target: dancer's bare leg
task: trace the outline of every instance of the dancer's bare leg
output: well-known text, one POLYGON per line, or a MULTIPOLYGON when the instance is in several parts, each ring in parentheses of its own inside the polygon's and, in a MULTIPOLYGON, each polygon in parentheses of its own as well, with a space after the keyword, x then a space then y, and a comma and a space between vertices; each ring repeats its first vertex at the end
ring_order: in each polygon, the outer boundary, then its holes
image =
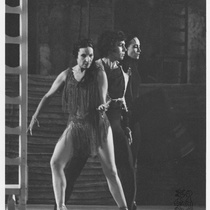
POLYGON ((117 173, 117 169, 115 163, 114 150, 112 133, 111 128, 111 126, 108 131, 108 138, 106 143, 103 143, 101 147, 99 147, 98 154, 98 156, 102 165, 102 168, 107 180, 110 191, 119 208, 126 207, 128 207, 127 206, 123 190, 120 180, 117 173))
POLYGON ((72 143, 66 139, 66 131, 64 131, 64 133, 61 137, 57 143, 55 147, 54 152, 51 159, 50 166, 51 164, 52 176, 53 186, 57 209, 58 210, 63 209, 61 210, 66 210, 65 203, 65 194, 66 184, 66 180, 64 172, 64 169, 67 163, 70 159, 72 156, 72 143))

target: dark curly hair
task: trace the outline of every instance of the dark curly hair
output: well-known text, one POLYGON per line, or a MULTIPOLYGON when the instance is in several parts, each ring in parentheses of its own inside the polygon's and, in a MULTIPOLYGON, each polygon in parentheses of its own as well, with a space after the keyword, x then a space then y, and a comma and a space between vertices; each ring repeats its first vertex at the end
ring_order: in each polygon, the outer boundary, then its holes
POLYGON ((84 38, 86 39, 81 39, 76 42, 73 47, 73 51, 72 53, 75 59, 77 59, 78 55, 79 49, 82 48, 90 47, 94 49, 94 46, 92 40, 90 39, 84 38))
POLYGON ((138 38, 139 37, 137 33, 135 32, 128 34, 126 38, 125 45, 127 49, 131 43, 131 42, 134 38, 138 38))
POLYGON ((113 50, 114 46, 117 41, 125 41, 125 36, 124 32, 120 31, 104 31, 99 37, 97 43, 97 48, 99 53, 101 57, 105 57, 108 56, 109 52, 113 50))

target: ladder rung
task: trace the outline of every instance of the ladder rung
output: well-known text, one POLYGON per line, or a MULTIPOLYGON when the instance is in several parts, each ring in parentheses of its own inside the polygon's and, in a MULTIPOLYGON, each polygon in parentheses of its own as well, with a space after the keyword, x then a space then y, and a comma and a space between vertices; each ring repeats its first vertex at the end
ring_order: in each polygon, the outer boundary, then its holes
POLYGON ((6 134, 9 134, 20 135, 21 131, 20 127, 11 128, 7 126, 6 127, 6 134))
POLYGON ((6 96, 6 104, 20 104, 21 103, 21 99, 18 95, 18 97, 12 97, 6 96))
POLYGON ((21 36, 13 37, 6 35, 6 43, 19 44, 21 43, 21 36))
POLYGON ((20 67, 11 67, 6 65, 6 69, 5 73, 8 74, 20 74, 20 67))
POLYGON ((5 187, 6 191, 6 195, 11 195, 12 194, 19 195, 21 191, 20 190, 20 185, 18 184, 6 184, 5 187))
POLYGON ((10 158, 6 157, 6 165, 20 165, 21 160, 20 157, 14 158, 10 158))
POLYGON ((6 5, 5 11, 6 10, 5 12, 8 13, 19 13, 20 15, 21 11, 21 7, 20 6, 14 7, 13 7, 6 5))

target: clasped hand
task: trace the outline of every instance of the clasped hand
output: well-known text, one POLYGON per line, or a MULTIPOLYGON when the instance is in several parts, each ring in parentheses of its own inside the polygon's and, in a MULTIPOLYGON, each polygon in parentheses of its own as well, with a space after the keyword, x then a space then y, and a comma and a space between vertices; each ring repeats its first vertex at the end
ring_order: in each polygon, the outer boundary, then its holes
POLYGON ((101 117, 103 118, 104 117, 104 113, 108 110, 109 104, 111 102, 107 101, 109 102, 102 104, 98 106, 97 110, 101 113, 101 117))
POLYGON ((128 127, 125 128, 125 133, 128 139, 129 145, 131 145, 133 141, 132 137, 132 133, 130 128, 128 127))

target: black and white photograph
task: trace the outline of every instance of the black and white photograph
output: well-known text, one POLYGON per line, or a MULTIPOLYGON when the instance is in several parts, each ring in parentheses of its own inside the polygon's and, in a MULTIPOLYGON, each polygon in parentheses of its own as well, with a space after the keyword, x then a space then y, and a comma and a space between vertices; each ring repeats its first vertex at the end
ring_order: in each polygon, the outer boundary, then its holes
POLYGON ((2 71, 5 70, 3 91, 4 105, 3 140, 3 165, 4 170, 2 203, 5 210, 151 210, 207 210, 207 123, 206 100, 207 66, 206 51, 207 33, 207 0, 6 0, 2 3, 4 20, 4 56, 2 71))

